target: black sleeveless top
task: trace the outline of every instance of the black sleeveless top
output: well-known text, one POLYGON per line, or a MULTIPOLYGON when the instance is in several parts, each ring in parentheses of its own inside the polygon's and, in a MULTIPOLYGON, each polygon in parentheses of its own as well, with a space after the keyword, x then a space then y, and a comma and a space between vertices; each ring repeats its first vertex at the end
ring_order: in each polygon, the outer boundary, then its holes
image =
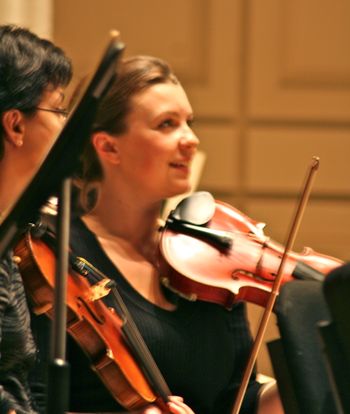
MULTIPOLYGON (((176 301, 176 310, 169 311, 154 305, 141 296, 127 281, 105 254, 93 233, 89 231, 80 219, 74 219, 71 228, 71 246, 75 254, 86 259, 110 278, 115 280, 119 291, 167 383, 173 395, 180 395, 196 414, 221 414, 230 413, 251 346, 251 338, 244 304, 238 304, 230 311, 218 305, 204 302, 191 302, 168 293, 170 299, 176 301)), ((68 343, 67 359, 70 365, 70 411, 81 412, 116 412, 125 411, 111 396, 97 376, 89 366, 89 361, 73 340, 69 338, 68 343)), ((257 397, 260 386, 252 376, 241 412, 251 414, 256 411, 257 397)), ((45 317, 36 318, 37 325, 35 329, 39 348, 45 347, 47 328, 42 326, 48 323, 45 317)), ((41 364, 45 362, 41 351, 41 364)), ((113 302, 109 303, 106 297, 107 305, 112 306, 113 302)), ((37 395, 39 399, 43 396, 37 395)))

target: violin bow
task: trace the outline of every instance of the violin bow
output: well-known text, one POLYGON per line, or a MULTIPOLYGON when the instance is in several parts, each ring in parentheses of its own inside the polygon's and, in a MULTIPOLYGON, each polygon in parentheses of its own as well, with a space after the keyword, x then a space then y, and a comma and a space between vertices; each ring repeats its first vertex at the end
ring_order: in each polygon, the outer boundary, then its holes
POLYGON ((288 252, 292 249, 309 197, 316 172, 319 167, 319 158, 314 156, 308 170, 305 182, 303 187, 302 192, 290 229, 285 247, 274 283, 265 309, 262 316, 253 345, 249 358, 247 362, 240 386, 235 401, 231 414, 238 414, 240 410, 243 400, 254 365, 255 365, 258 353, 261 347, 268 323, 280 289, 284 267, 288 252))

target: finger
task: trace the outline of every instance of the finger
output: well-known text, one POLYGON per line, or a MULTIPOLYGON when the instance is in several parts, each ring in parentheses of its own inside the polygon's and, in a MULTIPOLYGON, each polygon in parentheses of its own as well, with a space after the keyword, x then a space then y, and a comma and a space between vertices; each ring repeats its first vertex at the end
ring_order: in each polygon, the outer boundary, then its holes
MULTIPOLYGON (((157 407, 153 405, 148 406, 148 407, 141 410, 134 411, 130 412, 127 413, 131 414, 162 414, 162 411, 157 407)), ((126 411, 125 414, 127 414, 126 411)))
POLYGON ((160 408, 159 410, 157 407, 149 407, 143 411, 142 410, 142 414, 161 414, 160 408))
POLYGON ((169 400, 173 402, 184 402, 184 399, 182 397, 178 396, 169 396, 169 400))
POLYGON ((178 400, 168 402, 168 406, 169 408, 171 413, 176 414, 194 414, 193 410, 187 405, 183 402, 178 400))

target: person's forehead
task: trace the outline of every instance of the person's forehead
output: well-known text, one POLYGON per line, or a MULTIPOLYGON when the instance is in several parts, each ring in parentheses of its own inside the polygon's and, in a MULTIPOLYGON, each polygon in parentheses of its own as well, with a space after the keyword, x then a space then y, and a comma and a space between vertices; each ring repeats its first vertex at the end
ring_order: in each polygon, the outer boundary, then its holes
POLYGON ((51 86, 47 88, 43 92, 41 101, 48 101, 52 100, 63 101, 65 97, 64 91, 62 87, 57 87, 55 88, 51 86))
POLYGON ((132 106, 136 109, 150 109, 152 104, 157 105, 157 108, 175 107, 179 104, 181 107, 186 106, 189 111, 191 107, 186 94, 184 90, 180 84, 168 83, 160 83, 151 86, 148 88, 135 95, 132 100, 132 106))

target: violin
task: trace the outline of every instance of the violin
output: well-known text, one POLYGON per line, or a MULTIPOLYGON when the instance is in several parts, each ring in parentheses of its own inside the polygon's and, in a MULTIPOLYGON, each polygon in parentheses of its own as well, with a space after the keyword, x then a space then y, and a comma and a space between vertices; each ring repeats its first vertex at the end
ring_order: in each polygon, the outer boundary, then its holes
MULTIPOLYGON (((129 410, 138 409, 153 403, 157 404, 164 412, 169 412, 165 405, 170 392, 150 353, 136 327, 111 280, 107 278, 85 260, 70 254, 71 268, 67 280, 67 331, 75 340, 89 358, 97 374, 115 399, 124 407, 129 410), (101 299, 112 291, 116 297, 116 309, 107 307, 101 299), (88 273, 95 279, 97 283, 90 284, 86 277, 88 273)), ((39 314, 44 313, 51 318, 53 317, 54 288, 56 261, 55 255, 51 246, 53 241, 35 238, 28 232, 15 248, 14 252, 20 271, 26 291, 31 299, 34 313, 39 314)))
MULTIPOLYGON (((264 234, 264 223, 257 222, 235 208, 223 202, 215 200, 209 192, 196 192, 184 200, 171 212, 162 229, 160 242, 161 262, 161 274, 166 275, 160 279, 164 285, 190 300, 202 300, 220 304, 230 309, 236 301, 248 301, 265 307, 282 258, 284 247, 264 234)), ((344 263, 339 259, 316 252, 310 248, 305 248, 302 253, 288 252, 281 283, 283 284, 296 279, 322 281, 328 272, 344 263)))

